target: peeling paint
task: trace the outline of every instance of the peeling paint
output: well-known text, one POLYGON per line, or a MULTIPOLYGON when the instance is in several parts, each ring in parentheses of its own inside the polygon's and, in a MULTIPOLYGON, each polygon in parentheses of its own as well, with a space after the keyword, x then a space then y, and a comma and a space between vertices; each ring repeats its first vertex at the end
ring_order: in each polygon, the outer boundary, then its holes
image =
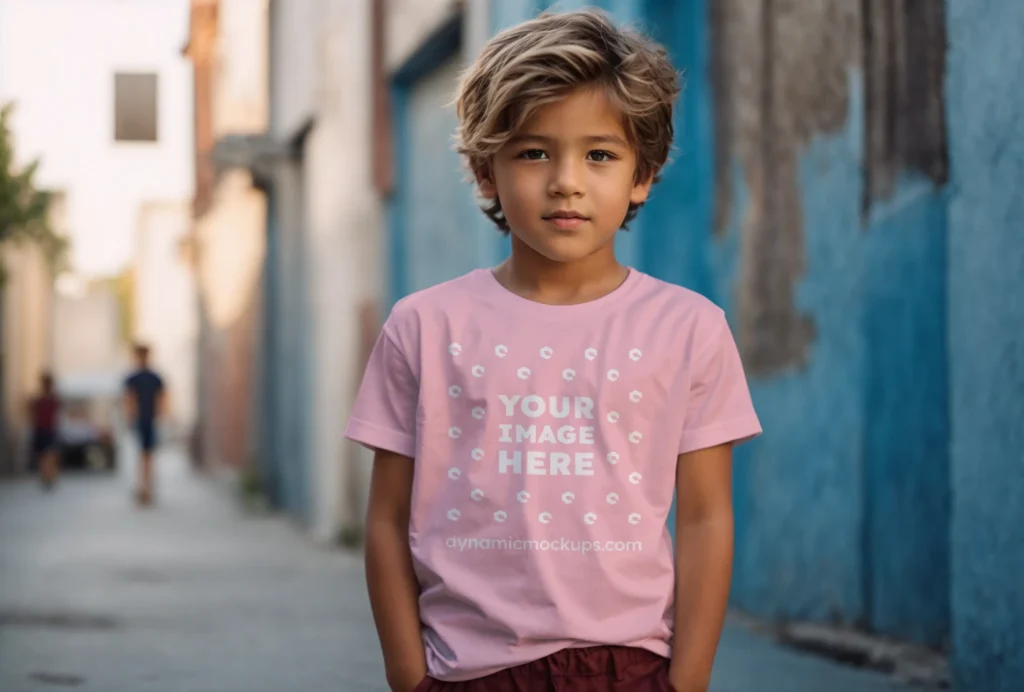
POLYGON ((760 375, 806 364, 808 344, 814 339, 814 326, 809 316, 800 312, 795 303, 795 287, 804 270, 804 240, 797 166, 799 154, 815 135, 838 131, 847 121, 850 70, 859 66, 861 58, 860 8, 845 0, 760 0, 722 0, 712 14, 719 131, 716 218, 718 230, 726 226, 732 193, 727 175, 734 159, 740 164, 749 196, 748 213, 741 226, 739 278, 737 283, 738 343, 751 374, 760 375))
POLYGON ((719 235, 728 227, 733 201, 731 171, 735 162, 740 166, 750 199, 747 216, 742 220, 740 272, 737 286, 738 342, 752 374, 764 375, 806 365, 808 344, 815 339, 815 323, 795 305, 795 287, 805 269, 804 232, 797 172, 797 159, 814 137, 838 132, 848 120, 851 74, 863 74, 866 82, 864 157, 865 188, 862 213, 866 216, 872 204, 891 195, 901 170, 914 170, 943 185, 948 170, 943 96, 945 41, 945 22, 942 4, 889 0, 759 0, 723 0, 712 5, 712 69, 717 127, 715 229, 719 235))
POLYGON ((948 159, 944 95, 946 50, 946 21, 944 3, 923 3, 910 0, 862 0, 863 21, 865 91, 864 192, 861 215, 866 216, 874 203, 892 197, 900 171, 907 170, 918 172, 937 184, 944 184, 948 176, 948 159))

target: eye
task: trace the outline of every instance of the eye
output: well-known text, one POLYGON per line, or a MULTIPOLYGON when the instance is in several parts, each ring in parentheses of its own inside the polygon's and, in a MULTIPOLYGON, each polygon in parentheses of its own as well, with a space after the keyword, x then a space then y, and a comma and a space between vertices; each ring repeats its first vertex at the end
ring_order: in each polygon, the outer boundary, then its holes
POLYGON ((618 157, 610 152, 603 150, 594 150, 589 152, 588 153, 588 158, 593 161, 598 162, 606 162, 614 160, 618 157))
POLYGON ((527 149, 516 155, 516 158, 528 160, 541 160, 547 156, 545 151, 538 149, 527 149))

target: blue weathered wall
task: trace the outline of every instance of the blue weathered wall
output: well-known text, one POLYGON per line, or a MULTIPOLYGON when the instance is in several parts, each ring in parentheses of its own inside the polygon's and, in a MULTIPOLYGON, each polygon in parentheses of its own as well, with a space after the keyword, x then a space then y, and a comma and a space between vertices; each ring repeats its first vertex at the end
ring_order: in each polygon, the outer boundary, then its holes
POLYGON ((764 19, 753 4, 719 2, 715 38, 718 52, 715 138, 726 141, 718 156, 719 226, 684 230, 710 236, 706 269, 681 259, 693 274, 677 278, 706 292, 726 308, 745 357, 765 435, 736 454, 737 562, 733 601, 743 609, 773 619, 808 619, 857 625, 892 635, 938 645, 948 633, 948 482, 945 321, 945 201, 929 180, 901 179, 892 196, 863 215, 865 99, 860 56, 857 4, 835 2, 813 5, 777 4, 771 21, 772 45, 765 46, 764 19), (762 83, 771 79, 771 99, 766 103, 762 83))
POLYGON ((1021 188, 1024 172, 1024 2, 1010 1, 947 0, 949 16, 948 102, 953 192, 950 208, 950 247, 949 258, 953 501, 953 574, 954 674, 960 689, 976 692, 1008 692, 1024 689, 1024 235, 1024 195, 1021 188))

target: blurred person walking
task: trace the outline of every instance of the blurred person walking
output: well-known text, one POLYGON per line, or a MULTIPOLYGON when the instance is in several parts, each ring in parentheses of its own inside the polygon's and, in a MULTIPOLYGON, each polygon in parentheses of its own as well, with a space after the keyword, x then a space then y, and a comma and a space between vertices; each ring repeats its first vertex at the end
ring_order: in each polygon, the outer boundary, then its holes
POLYGON ((55 391, 53 374, 45 371, 40 377, 40 394, 31 399, 28 406, 31 429, 31 455, 30 464, 39 471, 41 483, 44 489, 51 490, 55 484, 59 474, 59 426, 60 401, 55 391))
POLYGON ((158 444, 157 433, 158 418, 166 413, 166 392, 163 380, 150 366, 149 358, 150 352, 148 345, 137 344, 135 348, 136 370, 125 380, 125 401, 126 417, 136 434, 140 445, 141 459, 139 482, 136 492, 136 501, 141 506, 150 506, 153 501, 153 457, 158 444))

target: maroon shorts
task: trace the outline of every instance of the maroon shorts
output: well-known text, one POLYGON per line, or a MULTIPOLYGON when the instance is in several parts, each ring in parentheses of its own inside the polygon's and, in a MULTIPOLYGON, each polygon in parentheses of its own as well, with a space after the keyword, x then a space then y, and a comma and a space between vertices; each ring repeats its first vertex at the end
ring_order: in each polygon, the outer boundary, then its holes
POLYGON ((588 648, 564 649, 540 660, 503 670, 483 678, 458 682, 444 682, 427 677, 413 692, 674 692, 668 678, 669 660, 644 649, 612 646, 599 646, 588 648))

